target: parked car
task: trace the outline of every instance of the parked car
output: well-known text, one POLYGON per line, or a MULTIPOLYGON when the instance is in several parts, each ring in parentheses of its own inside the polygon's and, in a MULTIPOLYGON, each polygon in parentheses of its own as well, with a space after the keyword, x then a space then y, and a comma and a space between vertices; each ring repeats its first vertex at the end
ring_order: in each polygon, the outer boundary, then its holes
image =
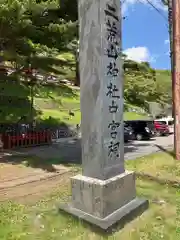
POLYGON ((154 122, 149 120, 131 120, 129 121, 125 121, 127 127, 131 127, 133 132, 132 134, 133 136, 132 138, 140 141, 141 140, 148 140, 153 137, 155 133, 154 122))
POLYGON ((128 141, 132 140, 133 134, 132 128, 124 125, 124 142, 128 142, 128 141))
POLYGON ((168 125, 169 129, 169 133, 174 133, 174 118, 170 117, 166 117, 157 119, 154 120, 165 124, 168 125))
POLYGON ((159 121, 155 120, 154 123, 155 130, 156 134, 156 136, 163 136, 168 135, 170 134, 169 127, 167 124, 162 121, 159 121))

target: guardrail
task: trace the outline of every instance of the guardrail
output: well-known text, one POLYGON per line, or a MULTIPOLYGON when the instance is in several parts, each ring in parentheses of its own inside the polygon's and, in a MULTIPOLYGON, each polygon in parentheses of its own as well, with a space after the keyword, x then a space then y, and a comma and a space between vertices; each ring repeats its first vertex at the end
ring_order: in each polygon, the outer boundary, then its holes
POLYGON ((79 130, 73 129, 54 129, 56 130, 52 130, 51 132, 52 136, 51 134, 52 138, 52 142, 55 142, 59 140, 59 139, 73 137, 77 137, 79 134, 79 130))
POLYGON ((25 147, 39 145, 45 144, 49 144, 50 142, 57 142, 61 139, 67 138, 76 137, 79 135, 80 129, 79 125, 75 126, 63 126, 51 127, 44 125, 39 124, 35 128, 31 130, 31 128, 30 124, 22 127, 21 125, 15 124, 0 124, 0 133, 3 137, 2 141, 4 142, 4 148, 8 149, 16 147, 25 147), (48 132, 48 139, 51 138, 51 141, 49 139, 47 142, 42 139, 46 138, 45 136, 48 132))
POLYGON ((26 147, 37 146, 42 145, 51 144, 52 140, 51 133, 50 131, 44 131, 42 132, 37 132, 29 133, 18 135, 11 135, 13 136, 6 134, 2 135, 3 148, 6 149, 10 149, 22 147, 26 147))

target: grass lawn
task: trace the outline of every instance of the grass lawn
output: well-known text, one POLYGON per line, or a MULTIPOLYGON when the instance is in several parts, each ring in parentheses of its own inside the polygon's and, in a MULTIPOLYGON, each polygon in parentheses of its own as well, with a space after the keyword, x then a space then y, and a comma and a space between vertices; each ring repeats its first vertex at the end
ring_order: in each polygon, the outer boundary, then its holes
POLYGON ((41 117, 41 119, 46 119, 50 116, 56 119, 57 121, 62 122, 66 122, 68 124, 79 124, 81 120, 79 119, 81 119, 81 115, 80 111, 78 111, 74 112, 75 116, 71 117, 69 115, 67 111, 63 111, 51 109, 51 110, 46 109, 42 109, 42 113, 43 113, 41 117))
MULTIPOLYGON (((59 122, 63 121, 70 124, 76 124, 80 123, 81 119, 81 113, 79 109, 75 111, 74 112, 75 116, 71 118, 69 117, 68 110, 66 109, 61 110, 53 109, 41 109, 42 113, 42 117, 40 118, 44 119, 49 118, 47 117, 51 116, 57 119, 59 122)), ((147 119, 147 117, 146 116, 137 114, 138 113, 125 112, 124 115, 124 119, 127 120, 145 119, 147 119)), ((72 110, 74 109, 72 108, 71 108, 72 110)))
MULTIPOLYGON (((80 91, 69 86, 65 86, 61 84, 57 86, 54 85, 44 86, 39 85, 35 87, 33 91, 34 95, 34 117, 37 119, 46 119, 50 116, 54 118, 59 122, 65 122, 69 124, 76 124, 80 123, 81 114, 80 113, 80 91), (71 118, 69 116, 69 110, 72 110, 75 114, 75 116, 71 118)), ((0 116, 1 122, 17 122, 21 116, 26 116, 30 117, 31 110, 30 93, 30 88, 26 85, 21 82, 16 84, 13 82, 7 82, 3 81, 0 83, 1 95, 7 97, 5 101, 0 103, 0 109, 1 107, 0 116), (15 99, 11 96, 22 98, 20 102, 19 101, 15 102, 15 99)), ((124 115, 125 120, 145 119, 147 116, 139 114, 135 112, 125 112, 124 115)), ((72 54, 66 53, 59 56, 59 58, 72 60, 73 58, 72 54)), ((133 106, 128 104, 128 107, 133 107, 133 106)), ((134 107, 134 108, 138 110, 138 107, 134 107)), ((124 104, 127 105, 127 103, 124 104)))
POLYGON ((135 161, 128 161, 126 162, 127 166, 128 169, 142 173, 146 174, 150 174, 155 177, 159 177, 157 178, 172 180, 172 181, 176 180, 180 182, 180 162, 175 160, 174 161, 173 153, 171 152, 165 153, 167 152, 158 152, 160 153, 156 153, 149 156, 142 157, 138 159, 135 161))
MULTIPOLYGON (((123 239, 132 240, 157 240, 161 239, 168 240, 180 240, 180 191, 167 185, 162 186, 156 182, 147 180, 137 179, 136 183, 138 196, 147 198, 150 202, 150 207, 144 214, 127 224, 122 230, 115 232, 111 235, 101 234, 96 231, 93 231, 88 224, 82 223, 70 216, 65 216, 57 212, 56 204, 62 201, 67 201, 70 194, 70 185, 63 185, 51 195, 33 205, 21 205, 6 202, 0 205, 0 240, 28 240, 32 239, 45 240, 75 240, 83 239, 98 240, 104 239, 115 240, 123 239)), ((175 162, 169 154, 165 153, 158 153, 147 157, 143 157, 143 161, 147 163, 142 167, 142 159, 137 160, 136 164, 134 164, 130 161, 126 163, 128 169, 135 169, 138 171, 152 172, 152 161, 154 166, 153 171, 158 170, 162 174, 164 178, 170 178, 170 174, 175 177, 179 177, 180 166, 179 163, 175 162), (179 171, 174 172, 173 168, 168 169, 162 167, 168 165, 169 166, 176 166, 179 171), (158 158, 164 159, 164 165, 162 160, 161 161, 161 167, 159 168, 158 158)))
MULTIPOLYGON (((63 97, 53 93, 52 94, 51 96, 55 99, 55 101, 49 98, 48 99, 40 98, 35 98, 35 102, 37 107, 42 111, 42 115, 41 118, 44 119, 49 118, 47 117, 51 116, 55 118, 59 121, 61 122, 63 121, 70 124, 79 124, 81 120, 80 103, 80 95, 79 91, 74 91, 74 96, 68 97, 67 96, 63 97), (70 109, 74 112, 75 116, 71 118, 69 118, 69 114, 68 113, 70 109)), ((135 112, 125 112, 124 115, 124 119, 126 120, 147 119, 148 119, 147 115, 139 114, 135 112)))
MULTIPOLYGON (((76 124, 80 123, 81 114, 80 113, 80 91, 69 86, 65 86, 61 84, 57 86, 53 85, 45 86, 39 85, 35 86, 33 91, 34 95, 34 117, 37 119, 46 119, 50 116, 54 118, 59 122, 65 122, 69 124, 76 124), (75 113, 74 117, 70 118, 68 113, 70 109, 75 113)), ((0 109, 1 107, 0 116, 1 122, 17 122, 21 116, 25 116, 30 117, 31 109, 30 95, 31 89, 26 85, 21 82, 16 83, 12 82, 1 81, 0 86, 2 96, 7 96, 6 100, 0 103, 0 109), (20 102, 18 101, 14 101, 16 97, 23 98, 20 102), (11 98, 14 96, 15 98, 11 98)), ((135 112, 124 112, 124 119, 127 120, 144 119, 148 117, 135 112)), ((73 61, 73 55, 69 53, 64 53, 59 56, 59 58, 64 59, 68 61, 73 61)), ((132 107, 138 110, 138 107, 134 107, 126 103, 125 102, 125 106, 132 107)), ((71 79, 66 76, 63 78, 71 79)))
MULTIPOLYGON (((71 98, 63 98, 59 99, 59 103, 61 99, 61 104, 58 105, 57 103, 55 106, 55 102, 52 102, 52 100, 46 100, 46 102, 45 103, 44 99, 35 99, 35 101, 37 104, 38 108, 42 111, 42 115, 41 118, 44 119, 49 118, 47 117, 51 116, 55 118, 59 121, 63 121, 70 124, 79 124, 81 120, 80 103, 79 96, 77 92, 77 97, 71 98), (69 118, 69 113, 68 115, 69 110, 71 110, 74 112, 75 116, 71 118, 69 118)), ((135 112, 124 112, 124 119, 127 120, 146 119, 148 119, 149 118, 145 115, 139 114, 135 112)), ((56 98, 56 102, 58 99, 59 98, 56 98)))
POLYGON ((124 120, 138 120, 145 119, 149 119, 148 116, 139 114, 134 112, 125 112, 124 115, 124 120))

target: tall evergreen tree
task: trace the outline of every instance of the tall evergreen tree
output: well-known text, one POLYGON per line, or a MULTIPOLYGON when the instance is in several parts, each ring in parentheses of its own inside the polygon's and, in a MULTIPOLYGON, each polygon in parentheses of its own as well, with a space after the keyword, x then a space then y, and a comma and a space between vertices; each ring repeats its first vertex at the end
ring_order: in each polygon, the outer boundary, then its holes
MULTIPOLYGON (((33 91, 34 87, 39 81, 37 77, 38 76, 33 73, 38 72, 45 76, 52 73, 58 75, 64 73, 63 67, 69 65, 70 67, 73 63, 58 59, 57 56, 62 52, 67 51, 67 46, 77 35, 77 23, 73 23, 72 21, 60 18, 60 6, 58 0, 0 0, 0 56, 1 61, 8 63, 13 69, 13 70, 10 76, 6 76, 4 72, 0 73, 0 80, 3 81, 14 80, 28 83, 31 89, 31 109, 33 106, 33 91)), ((0 89, 1 96, 3 89, 0 89)))
POLYGON ((59 6, 58 1, 54 0, 43 1, 15 0, 10 1, 6 0, 2 0, 0 10, 0 44, 1 56, 4 61, 10 61, 13 65, 14 63, 19 70, 31 66, 36 69, 49 72, 58 71, 52 66, 59 64, 68 64, 53 57, 68 48, 67 45, 77 34, 77 30, 76 23, 68 22, 63 19, 59 18, 58 14, 59 6))

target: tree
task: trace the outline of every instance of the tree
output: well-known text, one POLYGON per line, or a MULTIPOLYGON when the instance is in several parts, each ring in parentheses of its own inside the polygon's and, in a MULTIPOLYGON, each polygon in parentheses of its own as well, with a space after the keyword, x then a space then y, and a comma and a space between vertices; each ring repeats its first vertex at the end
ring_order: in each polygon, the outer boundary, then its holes
POLYGON ((163 110, 160 104, 156 102, 149 102, 149 112, 153 118, 155 118, 163 113, 163 110))
POLYGON ((13 0, 9 4, 9 1, 3 0, 4 4, 0 7, 0 22, 1 26, 0 33, 0 44, 1 53, 8 57, 12 56, 15 60, 20 62, 21 58, 24 63, 24 58, 28 59, 33 55, 46 57, 45 56, 53 55, 57 52, 58 53, 67 49, 67 45, 77 34, 76 24, 71 22, 67 22, 59 18, 58 14, 56 13, 55 9, 59 9, 59 7, 56 0, 52 1, 38 1, 38 3, 34 0, 29 5, 29 1, 13 0))
MULTIPOLYGON (((59 17, 60 6, 58 0, 45 0, 41 1, 31 0, 33 1, 25 0, 14 0, 10 1, 6 0, 1 0, 0 15, 0 56, 2 60, 12 67, 13 70, 10 76, 1 75, 1 81, 8 81, 8 79, 12 78, 18 82, 19 81, 28 83, 32 91, 34 85, 40 83, 36 73, 40 73, 44 75, 48 75, 51 73, 58 75, 64 73, 63 66, 72 66, 73 63, 61 60, 56 57, 60 52, 67 51, 67 44, 77 36, 77 23, 73 23, 72 21, 66 21, 59 17), (56 67, 61 65, 61 69, 56 67)), ((33 101, 32 96, 30 101, 33 101)))
POLYGON ((79 41, 76 39, 75 39, 69 43, 68 47, 70 51, 74 56, 75 62, 75 72, 76 72, 75 76, 75 80, 74 82, 75 86, 80 86, 80 80, 79 65, 79 41))
POLYGON ((166 74, 166 78, 160 77, 159 72, 157 72, 153 69, 150 67, 149 63, 138 63, 134 61, 125 58, 123 67, 124 69, 125 84, 124 85, 124 97, 127 102, 140 106, 141 106, 147 110, 149 109, 149 105, 148 102, 156 102, 163 106, 163 104, 169 103, 171 96, 169 90, 168 91, 169 87, 170 80, 171 79, 167 78, 167 72, 166 74))
POLYGON ((68 21, 73 21, 73 22, 78 20, 78 5, 77 0, 59 0, 60 7, 59 16, 64 19, 68 21))

